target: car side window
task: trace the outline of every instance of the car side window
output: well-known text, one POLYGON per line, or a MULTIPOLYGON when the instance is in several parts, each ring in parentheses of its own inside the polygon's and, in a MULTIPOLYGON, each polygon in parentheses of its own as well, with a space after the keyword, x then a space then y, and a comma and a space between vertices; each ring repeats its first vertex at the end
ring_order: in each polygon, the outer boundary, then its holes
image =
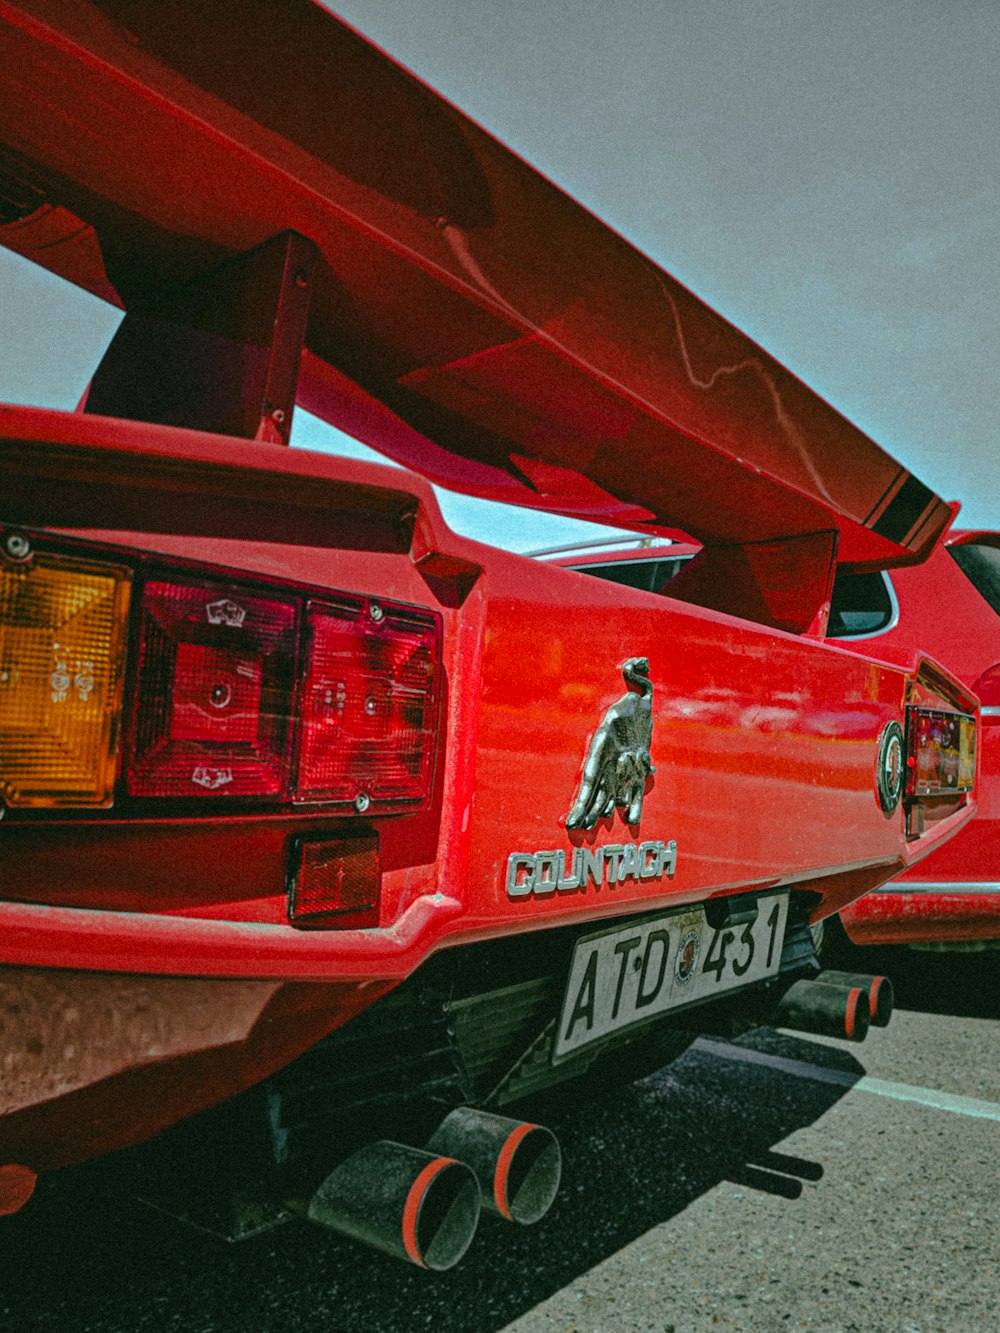
POLYGON ((573 567, 576 571, 632 588, 650 592, 659 592, 677 573, 688 557, 674 557, 662 559, 610 562, 606 564, 588 563, 573 567))
POLYGON ((883 572, 857 573, 841 570, 835 576, 827 634, 831 638, 858 638, 871 636, 885 631, 895 623, 898 613, 895 597, 887 575, 883 572))
POLYGON ((990 546, 969 543, 946 548, 967 577, 995 612, 1000 613, 1000 549, 990 546))

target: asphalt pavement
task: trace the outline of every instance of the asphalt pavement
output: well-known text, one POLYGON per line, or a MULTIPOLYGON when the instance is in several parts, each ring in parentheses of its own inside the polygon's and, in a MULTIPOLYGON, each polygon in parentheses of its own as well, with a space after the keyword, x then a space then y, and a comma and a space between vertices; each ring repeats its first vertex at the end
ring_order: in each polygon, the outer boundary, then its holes
POLYGON ((955 955, 884 951, 863 956, 870 971, 887 964, 897 986, 897 1014, 861 1046, 763 1029, 734 1042, 700 1041, 675 1064, 595 1105, 568 1093, 550 1118, 564 1151, 564 1186, 549 1216, 530 1229, 485 1219, 464 1261, 448 1274, 426 1274, 299 1221, 233 1246, 189 1229, 110 1190, 106 1173, 89 1166, 45 1180, 28 1209, 0 1225, 0 1328, 75 1333, 291 1333, 321 1329, 328 1333, 665 1333, 815 1331, 827 1333, 987 1333, 1000 1328, 1000 953, 955 955))

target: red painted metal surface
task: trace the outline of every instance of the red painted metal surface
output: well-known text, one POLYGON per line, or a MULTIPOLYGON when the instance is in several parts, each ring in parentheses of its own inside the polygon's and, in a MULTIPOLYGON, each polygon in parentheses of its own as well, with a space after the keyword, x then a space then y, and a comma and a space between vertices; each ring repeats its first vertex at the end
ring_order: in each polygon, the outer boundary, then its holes
POLYGON ((991 672, 1000 660, 1000 616, 957 564, 953 552, 957 547, 976 545, 996 548, 1000 541, 998 533, 954 532, 922 567, 894 571, 890 577, 899 606, 898 620, 890 629, 857 646, 876 652, 904 650, 918 642, 975 691, 984 694, 980 731, 980 772, 977 815, 975 819, 923 862, 841 911, 841 919, 852 941, 862 944, 970 943, 1000 941, 1000 722, 990 684, 991 672))
POLYGON ((37 1180, 37 1174, 34 1170, 13 1163, 0 1167, 0 1216, 10 1215, 20 1210, 32 1196, 37 1180))
POLYGON ((852 942, 861 945, 966 945, 1000 940, 1000 892, 989 892, 982 883, 969 887, 962 881, 953 882, 940 879, 927 882, 925 891, 913 891, 903 882, 899 891, 888 890, 870 894, 840 913, 852 942))

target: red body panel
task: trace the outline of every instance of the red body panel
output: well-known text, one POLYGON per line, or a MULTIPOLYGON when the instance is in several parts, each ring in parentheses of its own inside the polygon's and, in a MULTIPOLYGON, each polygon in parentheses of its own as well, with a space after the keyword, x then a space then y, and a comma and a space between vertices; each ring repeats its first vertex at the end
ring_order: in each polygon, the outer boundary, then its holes
MULTIPOLYGON (((858 944, 935 944, 1000 941, 1000 720, 992 700, 983 708, 980 735, 980 776, 977 818, 924 861, 842 911, 840 917, 851 939, 858 944)), ((898 651, 919 642, 971 688, 1000 660, 1000 617, 957 564, 948 548, 977 540, 994 547, 997 534, 956 533, 920 568, 894 571, 890 578, 899 604, 898 620, 890 629, 859 646, 879 650, 884 646, 898 651)))

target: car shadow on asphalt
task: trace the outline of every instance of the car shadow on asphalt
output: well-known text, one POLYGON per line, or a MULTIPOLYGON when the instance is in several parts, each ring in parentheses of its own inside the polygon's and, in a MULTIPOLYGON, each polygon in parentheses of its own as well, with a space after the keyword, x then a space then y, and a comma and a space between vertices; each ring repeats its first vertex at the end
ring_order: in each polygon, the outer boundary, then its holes
MULTIPOLYGON (((46 1182, 28 1210, 6 1222, 4 1275, 0 1280, 0 1311, 13 1327, 95 1333, 236 1333, 284 1333, 305 1328, 401 1333, 432 1328, 453 1333, 494 1333, 648 1231, 666 1223, 724 1180, 773 1194, 793 1209, 804 1188, 823 1188, 821 1165, 781 1153, 775 1145, 823 1116, 849 1090, 849 1077, 831 1083, 791 1076, 765 1062, 726 1058, 724 1052, 698 1044, 670 1066, 597 1102, 584 1102, 569 1084, 561 1101, 549 1104, 549 1122, 565 1153, 562 1189, 549 1215, 533 1228, 520 1228, 485 1217, 461 1265, 446 1273, 430 1275, 301 1221, 232 1245, 193 1231, 143 1206, 110 1194, 99 1167, 78 1168, 46 1182)), ((851 1051, 766 1031, 743 1039, 747 1046, 859 1077, 865 1072, 851 1051)))

